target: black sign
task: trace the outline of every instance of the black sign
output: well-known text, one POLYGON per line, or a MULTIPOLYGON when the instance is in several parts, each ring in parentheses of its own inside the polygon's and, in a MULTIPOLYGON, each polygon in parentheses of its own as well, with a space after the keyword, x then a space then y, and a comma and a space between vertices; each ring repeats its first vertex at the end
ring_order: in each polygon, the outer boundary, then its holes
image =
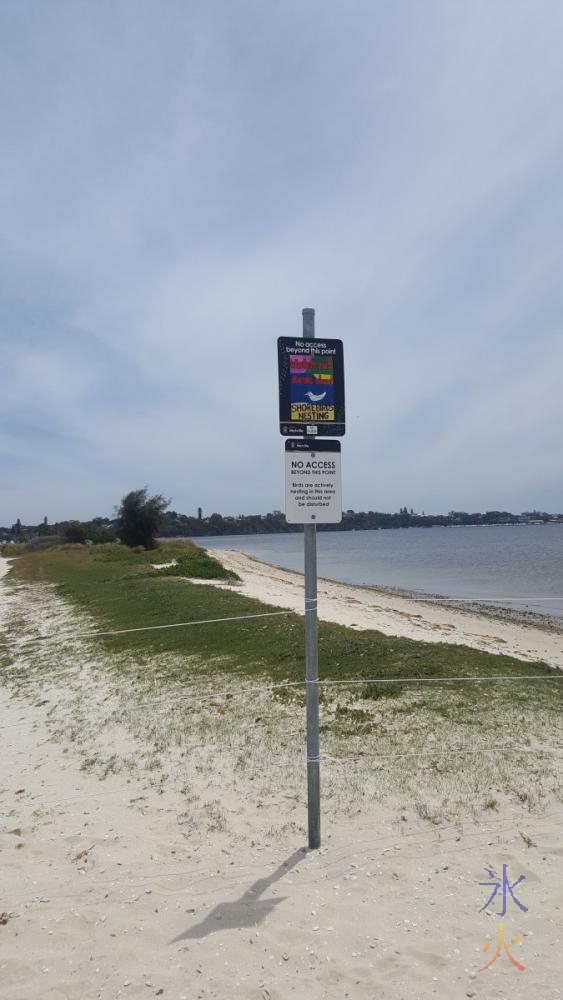
POLYGON ((338 437, 345 434, 344 371, 342 341, 337 339, 323 340, 308 340, 284 337, 279 337, 278 345, 280 433, 285 436, 301 435, 338 437))
POLYGON ((303 438, 293 438, 285 442, 285 452, 335 452, 339 453, 341 450, 341 443, 338 441, 314 441, 303 438))

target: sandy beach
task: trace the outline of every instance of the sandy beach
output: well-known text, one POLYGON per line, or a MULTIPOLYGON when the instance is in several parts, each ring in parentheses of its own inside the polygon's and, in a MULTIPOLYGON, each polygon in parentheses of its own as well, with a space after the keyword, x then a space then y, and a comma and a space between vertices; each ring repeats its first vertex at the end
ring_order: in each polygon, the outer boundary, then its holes
MULTIPOLYGON (((563 628, 555 624, 532 623, 499 613, 485 613, 428 600, 414 600, 385 591, 320 579, 318 586, 318 614, 320 619, 359 629, 374 629, 384 633, 426 642, 461 644, 493 653, 503 653, 528 661, 541 661, 563 669, 563 628)), ((303 576, 292 571, 268 565, 253 557, 234 550, 215 549, 213 554, 225 567, 237 573, 243 582, 235 585, 211 583, 216 586, 235 586, 246 595, 279 607, 303 613, 303 576)))
MULTIPOLYGON (((212 698, 183 701, 172 691, 122 685, 111 655, 94 644, 76 639, 52 652, 22 645, 26 635, 92 624, 46 586, 13 585, 0 580, 0 640, 9 646, 0 693, 3 750, 0 759, 0 994, 4 1000, 139 1000, 150 996, 176 1000, 288 1000, 401 1000, 462 997, 554 1000, 563 996, 561 954, 562 858, 560 798, 537 809, 516 798, 474 818, 424 822, 412 807, 419 786, 444 780, 416 760, 323 769, 323 846, 320 852, 306 852, 302 713, 289 705, 273 705, 266 692, 226 700, 217 677, 212 698), (500 896, 481 913, 490 893, 485 865, 501 875, 505 863, 512 883, 524 876, 514 893, 528 909, 525 913, 509 898, 506 918, 498 917, 500 896), (501 919, 508 943, 522 935, 509 951, 526 969, 520 972, 503 949, 489 970, 477 971, 494 957, 501 919)), ((271 602, 298 599, 298 579, 279 571, 267 586, 268 571, 229 554, 225 559, 271 602)), ((496 769, 504 763, 491 758, 476 769, 474 757, 456 779, 494 788, 496 769)), ((350 624, 366 627, 382 611, 351 589, 350 624)), ((338 585, 323 585, 322 614, 336 611, 338 585)), ((424 626, 410 623, 405 609, 405 627, 424 634, 424 626)), ((387 607, 388 628, 401 616, 387 607)))

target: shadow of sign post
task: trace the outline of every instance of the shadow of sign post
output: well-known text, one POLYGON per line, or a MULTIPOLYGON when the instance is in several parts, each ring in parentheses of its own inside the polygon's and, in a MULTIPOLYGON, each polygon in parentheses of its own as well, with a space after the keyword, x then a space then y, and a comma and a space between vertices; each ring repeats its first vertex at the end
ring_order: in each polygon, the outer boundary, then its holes
POLYGON ((169 943, 173 944, 189 939, 201 939, 221 930, 251 928, 262 923, 286 897, 261 898, 273 885, 281 879, 303 859, 305 850, 302 848, 295 852, 270 875, 255 881, 237 900, 217 904, 203 920, 180 934, 169 943))

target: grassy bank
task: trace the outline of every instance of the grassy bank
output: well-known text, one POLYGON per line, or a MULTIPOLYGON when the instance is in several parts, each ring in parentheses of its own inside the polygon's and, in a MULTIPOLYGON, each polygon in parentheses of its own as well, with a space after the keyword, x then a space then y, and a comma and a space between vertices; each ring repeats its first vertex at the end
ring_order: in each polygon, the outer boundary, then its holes
MULTIPOLYGON (((253 684, 303 680, 303 617, 290 613, 271 617, 216 621, 280 611, 236 593, 236 581, 216 560, 189 542, 170 542, 151 552, 129 550, 120 546, 68 546, 20 555, 14 562, 8 581, 33 607, 50 593, 62 598, 68 611, 58 634, 52 620, 11 617, 9 638, 0 657, 7 675, 24 690, 31 677, 44 683, 86 662, 100 664, 118 698, 108 719, 131 725, 137 737, 154 740, 149 759, 164 761, 171 748, 198 734, 202 746, 224 747, 242 739, 245 747, 236 766, 247 769, 250 753, 260 762, 263 747, 287 747, 277 726, 296 726, 302 737, 303 687, 284 688, 271 694, 254 694, 253 684), (208 624, 72 640, 73 622, 76 631, 125 629, 211 620, 208 624), (163 701, 160 708, 123 715, 155 690, 163 701), (187 712, 182 695, 197 692, 212 703, 187 712), (17 642, 44 632, 56 638, 22 645, 17 642), (226 590, 190 581, 199 579, 232 583, 226 590)), ((449 644, 427 644, 322 622, 319 627, 319 672, 322 680, 345 682, 321 688, 322 745, 326 753, 364 755, 415 753, 415 760, 366 762, 373 795, 385 788, 404 791, 405 801, 415 798, 418 815, 435 822, 468 811, 496 810, 503 795, 534 809, 562 796, 560 757, 525 752, 562 739, 563 682, 516 680, 519 676, 561 677, 556 669, 449 644), (472 756, 439 753, 442 748, 503 747, 522 748, 522 753, 472 756), (515 679, 490 683, 495 676, 515 679)), ((73 726, 74 738, 84 741, 91 720, 87 702, 78 712, 73 726)), ((110 758, 98 752, 89 756, 104 771, 110 758)), ((368 795, 359 770, 353 787, 368 795)), ((338 792, 343 803, 348 792, 345 781, 338 792)))
MULTIPOLYGON (((58 594, 92 616, 102 630, 123 629, 253 615, 279 610, 236 593, 236 585, 229 591, 188 582, 188 578, 234 580, 232 575, 205 551, 188 542, 171 542, 152 552, 134 551, 115 545, 97 547, 69 546, 21 556, 15 562, 11 575, 22 582, 46 582, 55 585, 58 594)), ((367 699, 399 698, 407 686, 396 685, 396 679, 505 676, 558 675, 557 669, 450 644, 424 644, 371 631, 356 632, 336 624, 319 623, 319 671, 322 679, 367 679, 356 693, 367 699), (370 678, 393 678, 394 684, 369 684, 370 678)), ((178 653, 190 658, 190 674, 199 660, 202 670, 208 673, 210 661, 220 660, 224 669, 249 677, 266 677, 274 681, 303 679, 303 618, 292 613, 276 617, 222 622, 177 629, 132 633, 95 639, 115 653, 149 654, 178 653)), ((487 685, 485 699, 525 706, 533 705, 560 712, 563 692, 558 682, 532 683, 487 685)), ((458 683, 449 688, 448 711, 455 707, 465 713, 483 700, 483 685, 458 683)), ((430 691, 421 684, 408 687, 417 690, 420 698, 430 698, 430 691)), ((176 666, 174 680, 181 679, 181 667, 176 666)))

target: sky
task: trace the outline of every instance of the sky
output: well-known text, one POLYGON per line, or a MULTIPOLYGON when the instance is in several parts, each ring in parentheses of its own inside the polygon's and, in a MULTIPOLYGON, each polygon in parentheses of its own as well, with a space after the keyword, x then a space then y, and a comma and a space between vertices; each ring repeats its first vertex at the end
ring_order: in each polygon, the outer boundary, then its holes
POLYGON ((276 338, 301 335, 301 308, 315 307, 318 338, 341 338, 344 344, 347 427, 342 443, 343 508, 418 511, 563 509, 563 280, 563 4, 555 0, 204 0, 0 0, 0 525, 111 515, 125 492, 145 486, 183 513, 257 513, 284 508, 284 445, 279 430, 276 338))

